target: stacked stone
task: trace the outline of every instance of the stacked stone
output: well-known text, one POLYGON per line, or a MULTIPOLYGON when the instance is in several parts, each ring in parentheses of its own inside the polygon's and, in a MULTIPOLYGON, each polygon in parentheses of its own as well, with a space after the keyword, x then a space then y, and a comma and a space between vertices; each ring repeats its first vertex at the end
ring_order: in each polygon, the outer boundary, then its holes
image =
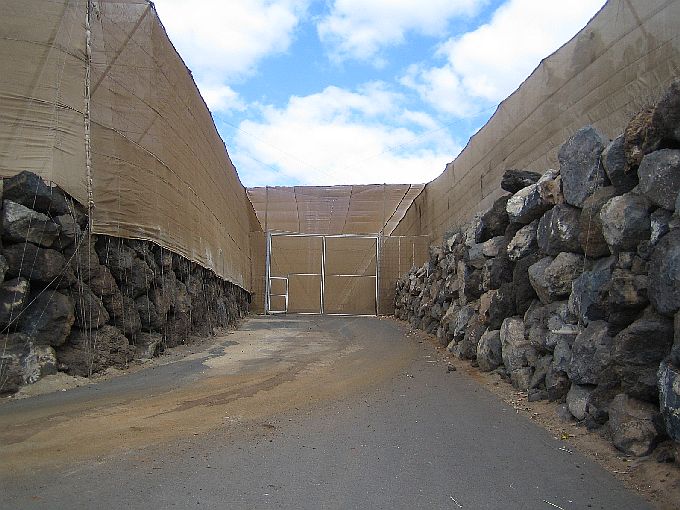
POLYGON ((622 134, 611 142, 590 125, 577 132, 559 149, 559 170, 548 170, 542 175, 526 171, 510 170, 505 173, 500 187, 511 194, 498 199, 490 210, 445 236, 442 246, 431 247, 429 261, 419 268, 414 268, 397 283, 395 315, 436 336, 455 356, 473 361, 482 371, 495 371, 528 394, 529 400, 565 401, 572 416, 592 429, 608 424, 614 444, 627 454, 646 456, 665 435, 680 443, 680 160, 680 81, 674 84, 656 106, 635 116, 622 134))
POLYGON ((61 371, 74 375, 87 376, 110 367, 124 367, 134 358, 148 358, 158 355, 163 349, 190 342, 193 336, 209 336, 218 328, 231 327, 248 313, 250 297, 247 292, 194 263, 150 242, 89 234, 86 210, 58 188, 49 186, 33 173, 24 172, 2 181, 2 244, 0 260, 0 394, 14 392, 22 385, 36 382, 43 376, 61 371))

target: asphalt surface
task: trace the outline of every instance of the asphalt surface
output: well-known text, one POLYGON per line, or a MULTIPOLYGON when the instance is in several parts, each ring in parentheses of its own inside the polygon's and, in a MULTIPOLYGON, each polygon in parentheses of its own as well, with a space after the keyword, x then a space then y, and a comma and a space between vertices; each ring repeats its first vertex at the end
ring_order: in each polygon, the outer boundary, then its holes
POLYGON ((221 339, 219 345, 192 358, 93 385, 0 405, 0 508, 66 508, 367 509, 643 509, 651 508, 612 476, 516 412, 461 371, 449 372, 430 345, 404 335, 405 327, 389 319, 312 317, 262 318, 248 319, 241 331, 221 339), (133 441, 141 419, 146 424, 140 441, 133 441), (228 392, 230 384, 239 384, 240 393, 228 392), (188 396, 194 391, 201 394, 188 405, 188 396), (113 444, 106 439, 125 430, 113 444), (161 421, 157 416, 173 416, 173 422, 161 421))

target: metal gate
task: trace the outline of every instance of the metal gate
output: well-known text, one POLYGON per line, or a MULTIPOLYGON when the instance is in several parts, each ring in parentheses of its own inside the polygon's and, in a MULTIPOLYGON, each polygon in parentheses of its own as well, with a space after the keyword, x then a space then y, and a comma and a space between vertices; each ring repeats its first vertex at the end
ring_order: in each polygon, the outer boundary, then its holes
POLYGON ((378 308, 380 244, 378 235, 355 235, 349 234, 335 235, 277 233, 267 234, 266 247, 266 290, 265 309, 267 314, 288 313, 342 315, 378 315, 378 308))

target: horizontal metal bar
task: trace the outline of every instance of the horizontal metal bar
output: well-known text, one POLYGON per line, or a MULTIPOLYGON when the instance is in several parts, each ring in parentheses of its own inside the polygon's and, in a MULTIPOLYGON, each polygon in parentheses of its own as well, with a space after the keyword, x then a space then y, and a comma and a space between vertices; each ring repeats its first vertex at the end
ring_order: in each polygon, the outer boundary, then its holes
POLYGON ((378 315, 372 314, 352 314, 332 313, 326 313, 325 315, 341 317, 375 317, 378 315))
POLYGON ((377 278, 377 275, 365 275, 347 274, 328 274, 325 276, 346 277, 360 277, 373 278, 377 278))
MULTIPOLYGON (((373 239, 377 239, 381 236, 378 233, 374 234, 332 234, 310 233, 302 233, 279 231, 277 232, 273 231, 269 233, 273 237, 279 236, 298 237, 315 237, 338 238, 356 238, 373 239)), ((419 236, 422 237, 428 237, 426 236, 419 236)))
POLYGON ((286 280, 289 278, 285 277, 271 276, 270 275, 270 279, 275 279, 286 280))

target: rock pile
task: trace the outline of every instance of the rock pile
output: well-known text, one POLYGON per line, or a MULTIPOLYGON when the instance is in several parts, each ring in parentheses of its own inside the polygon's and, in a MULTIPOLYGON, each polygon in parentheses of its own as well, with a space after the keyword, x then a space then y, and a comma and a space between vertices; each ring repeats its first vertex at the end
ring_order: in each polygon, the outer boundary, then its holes
POLYGON ((123 367, 134 358, 150 358, 166 348, 189 342, 190 335, 207 336, 216 328, 232 326, 248 313, 250 297, 246 291, 219 278, 215 274, 184 258, 149 242, 89 234, 87 213, 77 202, 57 188, 48 186, 35 174, 23 172, 2 182, 0 287, 0 393, 12 393, 22 385, 33 383, 45 375, 63 371, 72 375, 87 376, 111 366, 123 367))
POLYGON ((429 262, 412 270, 397 283, 395 315, 436 336, 456 356, 474 361, 482 371, 495 371, 529 396, 530 400, 546 399, 565 402, 571 414, 591 429, 607 426, 616 447, 632 456, 648 455, 665 435, 680 442, 680 185, 680 82, 676 82, 656 106, 635 116, 622 134, 611 142, 591 126, 579 130, 559 150, 559 170, 549 170, 542 174, 508 169, 500 186, 510 194, 498 199, 491 209, 460 228, 446 234, 442 245, 431 248, 429 262))

